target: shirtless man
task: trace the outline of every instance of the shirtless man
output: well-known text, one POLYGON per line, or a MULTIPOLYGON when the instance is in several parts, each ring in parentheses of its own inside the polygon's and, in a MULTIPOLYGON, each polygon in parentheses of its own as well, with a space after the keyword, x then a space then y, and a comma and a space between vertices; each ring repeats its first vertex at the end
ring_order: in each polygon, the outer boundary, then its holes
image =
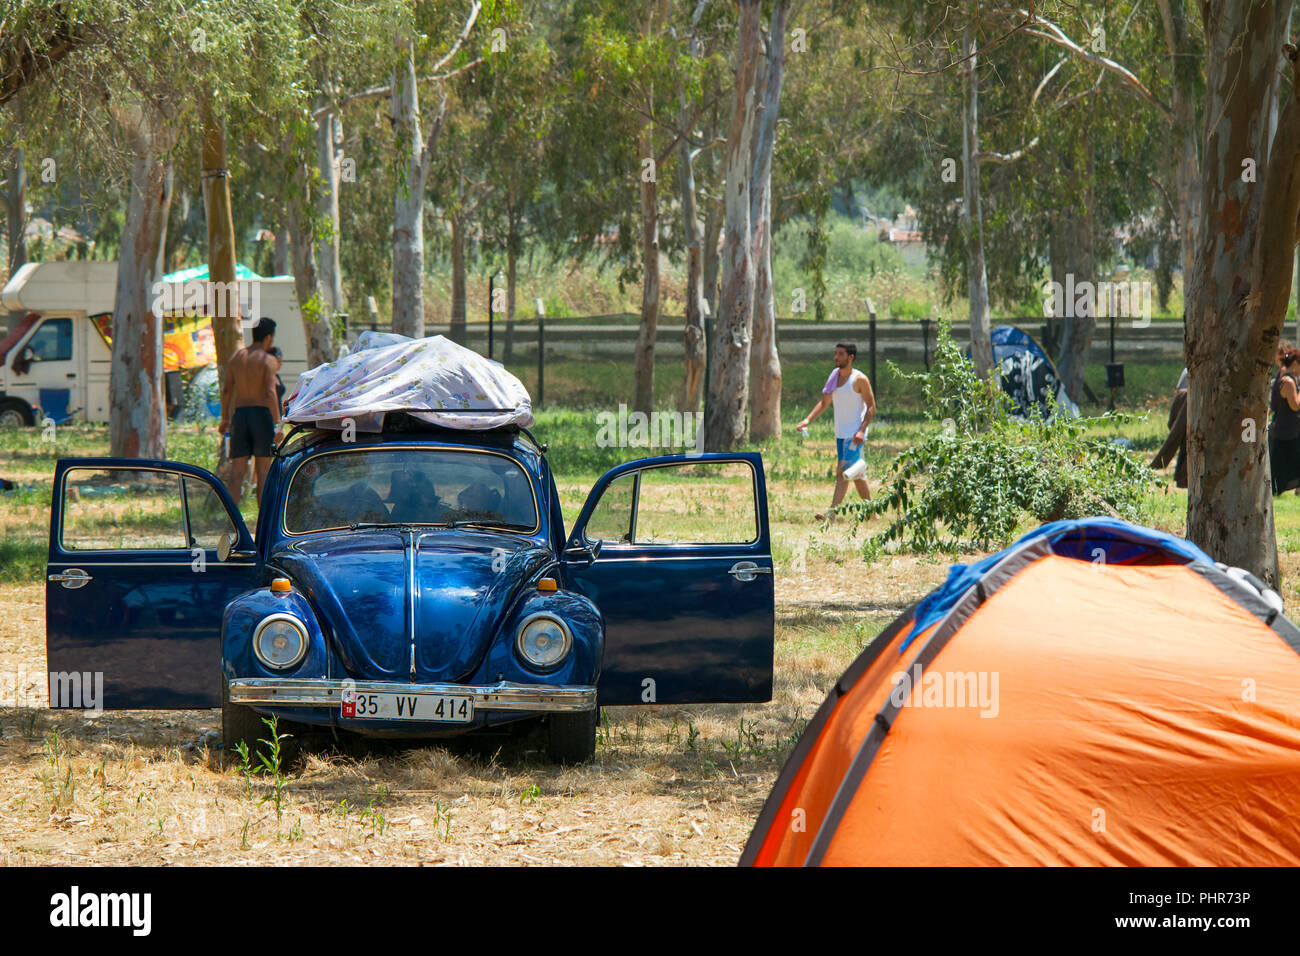
POLYGON ((272 443, 280 437, 281 408, 276 391, 276 361, 271 352, 276 322, 264 316, 252 331, 253 344, 236 352, 229 361, 221 399, 221 407, 231 418, 220 421, 220 433, 230 435, 229 452, 232 464, 228 488, 235 501, 239 504, 250 455, 254 458, 258 501, 272 460, 272 443))
MULTIPOLYGON (((821 398, 809 415, 798 424, 797 429, 805 433, 810 423, 829 407, 834 408, 837 455, 836 483, 831 509, 838 507, 846 495, 849 479, 845 477, 844 470, 861 460, 867 431, 876 411, 876 401, 868 376, 853 367, 857 347, 852 343, 838 343, 834 353, 835 369, 828 378, 821 398)), ((872 497, 866 477, 855 479, 854 484, 861 498, 868 501, 872 497)), ((825 514, 818 512, 816 519, 825 520, 825 514)))

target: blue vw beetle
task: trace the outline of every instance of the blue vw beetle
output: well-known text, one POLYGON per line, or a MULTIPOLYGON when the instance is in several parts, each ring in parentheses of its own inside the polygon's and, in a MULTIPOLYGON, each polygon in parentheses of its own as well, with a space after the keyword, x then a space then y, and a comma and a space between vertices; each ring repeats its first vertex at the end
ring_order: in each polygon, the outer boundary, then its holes
MULTIPOLYGON (((379 434, 351 436, 315 429, 297 432, 281 445, 268 475, 254 538, 222 483, 207 470, 177 462, 113 458, 61 458, 55 471, 47 576, 47 654, 49 672, 101 679, 103 708, 222 708, 225 753, 268 736, 261 717, 275 715, 285 724, 374 736, 444 737, 525 720, 545 721, 550 759, 568 763, 593 757, 599 705, 769 701, 772 693, 774 628, 772 564, 762 458, 754 453, 672 455, 627 462, 601 477, 567 535, 545 447, 518 425, 476 432, 437 427, 398 414, 379 434)), ((85 706, 52 694, 50 706, 85 706)))

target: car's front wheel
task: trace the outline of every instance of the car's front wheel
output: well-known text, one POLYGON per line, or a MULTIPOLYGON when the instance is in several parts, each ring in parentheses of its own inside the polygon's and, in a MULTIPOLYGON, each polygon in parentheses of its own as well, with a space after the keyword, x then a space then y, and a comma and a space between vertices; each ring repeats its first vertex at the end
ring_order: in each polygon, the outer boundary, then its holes
MULTIPOLYGON (((271 739, 271 729, 257 712, 250 707, 229 702, 229 682, 222 679, 222 745, 223 759, 227 765, 238 765, 242 759, 239 752, 241 743, 246 746, 251 768, 259 768, 263 765, 256 755, 260 752, 266 754, 269 760, 271 752, 267 742, 271 739)), ((281 767, 286 768, 297 754, 297 742, 292 735, 280 742, 281 767)), ((282 721, 276 725, 280 735, 290 732, 290 725, 282 721)))
POLYGON ((599 707, 585 712, 551 714, 548 719, 548 738, 547 755, 551 761, 563 764, 574 764, 588 762, 594 757, 597 727, 599 720, 599 707))

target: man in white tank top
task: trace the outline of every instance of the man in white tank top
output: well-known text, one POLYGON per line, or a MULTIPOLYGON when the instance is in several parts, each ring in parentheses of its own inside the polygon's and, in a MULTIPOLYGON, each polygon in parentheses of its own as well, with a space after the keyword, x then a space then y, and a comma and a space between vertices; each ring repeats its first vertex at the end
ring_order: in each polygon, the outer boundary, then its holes
MULTIPOLYGON (((869 425, 876 411, 875 397, 868 376, 853 367, 857 347, 852 343, 838 343, 835 349, 834 358, 835 369, 827 380, 821 398, 810 414, 798 424, 797 429, 805 433, 810 423, 833 405, 837 453, 836 484, 832 504, 833 509, 844 500, 849 481, 843 472, 862 460, 863 448, 869 425)), ((855 479, 854 484, 861 498, 865 500, 872 499, 869 485, 864 475, 855 479)), ((820 512, 816 517, 821 521, 826 516, 820 512)))

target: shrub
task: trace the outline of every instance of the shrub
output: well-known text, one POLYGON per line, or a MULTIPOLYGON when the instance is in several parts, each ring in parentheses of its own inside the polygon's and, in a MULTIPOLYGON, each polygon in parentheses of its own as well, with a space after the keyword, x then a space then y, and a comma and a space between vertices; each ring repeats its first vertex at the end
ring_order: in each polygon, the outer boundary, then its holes
POLYGON ((996 373, 982 382, 950 335, 946 322, 941 324, 931 371, 918 374, 896 373, 920 385, 927 416, 939 427, 895 459, 875 500, 841 507, 857 524, 871 516, 897 513, 889 525, 867 542, 867 553, 877 553, 892 541, 913 551, 983 549, 1007 544, 1026 515, 1043 522, 1100 514, 1133 519, 1153 474, 1144 464, 1107 438, 1088 434, 1092 426, 1124 420, 1116 415, 1072 420, 1061 414, 1024 420, 1012 417, 1012 404, 998 384, 996 373))

